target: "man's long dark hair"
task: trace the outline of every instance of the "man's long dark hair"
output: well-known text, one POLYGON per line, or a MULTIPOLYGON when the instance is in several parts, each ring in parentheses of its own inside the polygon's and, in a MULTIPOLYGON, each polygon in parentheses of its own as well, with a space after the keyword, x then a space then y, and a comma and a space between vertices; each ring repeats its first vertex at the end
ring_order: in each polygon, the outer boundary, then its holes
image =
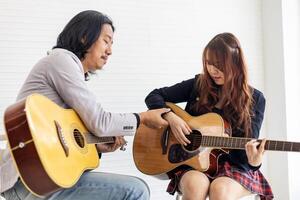
POLYGON ((101 33, 101 29, 104 24, 108 24, 111 25, 113 32, 115 29, 112 20, 107 16, 97 11, 91 10, 87 10, 79 13, 70 20, 63 30, 58 36, 56 45, 52 48, 62 48, 70 51, 74 53, 80 60, 84 59, 85 55, 94 42, 96 42, 101 33))

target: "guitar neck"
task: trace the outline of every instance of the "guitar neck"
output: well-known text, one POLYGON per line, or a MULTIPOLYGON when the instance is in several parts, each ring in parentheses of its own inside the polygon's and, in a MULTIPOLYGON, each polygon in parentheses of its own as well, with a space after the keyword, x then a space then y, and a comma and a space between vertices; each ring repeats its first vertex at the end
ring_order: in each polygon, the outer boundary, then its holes
POLYGON ((115 137, 98 137, 90 133, 86 133, 88 134, 85 134, 85 137, 87 141, 87 143, 91 144, 106 143, 114 143, 115 139, 115 137))
MULTIPOLYGON (((201 145, 207 147, 218 147, 230 149, 245 149, 245 144, 249 141, 253 139, 254 138, 250 138, 230 137, 210 136, 204 136, 203 134, 201 141, 201 145)), ((276 151, 285 151, 296 152, 300 152, 300 144, 299 142, 279 141, 271 140, 267 140, 265 146, 265 150, 276 151)), ((258 141, 260 144, 262 141, 260 138, 258 141)))

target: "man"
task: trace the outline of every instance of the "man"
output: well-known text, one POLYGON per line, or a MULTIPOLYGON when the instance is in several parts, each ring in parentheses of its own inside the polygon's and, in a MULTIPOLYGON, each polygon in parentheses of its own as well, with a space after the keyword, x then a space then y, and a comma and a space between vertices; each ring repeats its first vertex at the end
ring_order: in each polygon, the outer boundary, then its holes
MULTIPOLYGON (((106 63, 109 57, 112 53, 112 48, 114 28, 112 21, 108 17, 97 11, 88 10, 78 14, 70 20, 58 37, 56 45, 50 53, 36 64, 28 76, 18 95, 17 100, 21 100, 33 93, 38 93, 47 97, 62 107, 74 109, 78 114, 88 129, 97 136, 116 136, 116 140, 114 144, 105 144, 97 145, 97 149, 101 153, 114 151, 125 144, 124 135, 133 136, 140 122, 155 129, 168 124, 161 116, 163 113, 168 112, 168 109, 161 109, 138 113, 112 113, 105 111, 97 101, 93 93, 89 91, 85 83, 85 80, 89 74, 101 69, 106 63)), ((106 199, 128 199, 132 200, 139 199, 149 199, 149 190, 146 183, 136 177, 104 173, 98 173, 88 172, 83 174, 77 184, 71 188, 59 191, 45 198, 48 199, 106 199)), ((3 195, 7 199, 40 199, 28 191, 19 179, 11 157, 7 149, 3 154, 3 158, 0 164, 1 182, 0 189, 3 195)))

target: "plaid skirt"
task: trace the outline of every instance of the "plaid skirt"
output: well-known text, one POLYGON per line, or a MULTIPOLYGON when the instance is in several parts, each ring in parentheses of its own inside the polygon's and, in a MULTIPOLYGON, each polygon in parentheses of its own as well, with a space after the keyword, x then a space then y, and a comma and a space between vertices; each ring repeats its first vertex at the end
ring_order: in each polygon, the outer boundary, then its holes
MULTIPOLYGON (((247 172, 242 171, 239 169, 229 164, 229 162, 224 162, 223 164, 219 164, 219 167, 218 174, 211 178, 206 174, 211 182, 215 179, 219 177, 225 176, 233 179, 239 183, 249 191, 252 193, 257 194, 260 196, 261 200, 270 200, 274 198, 271 187, 263 175, 259 170, 253 171, 251 170, 247 172)), ((181 177, 188 171, 193 169, 189 167, 188 168, 180 170, 170 175, 172 177, 167 189, 167 192, 173 195, 176 191, 180 192, 178 188, 178 187, 181 177)))

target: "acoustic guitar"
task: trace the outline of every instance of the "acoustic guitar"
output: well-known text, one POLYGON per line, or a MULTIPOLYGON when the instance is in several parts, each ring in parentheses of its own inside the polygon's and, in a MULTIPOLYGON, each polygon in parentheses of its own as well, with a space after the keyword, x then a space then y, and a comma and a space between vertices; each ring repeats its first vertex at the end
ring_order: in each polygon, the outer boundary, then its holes
MULTIPOLYGON (((133 149, 133 156, 135 164, 139 171, 145 174, 154 176, 160 179, 168 179, 167 173, 179 166, 184 165, 190 166, 199 171, 204 172, 210 176, 214 176, 217 172, 218 168, 218 161, 222 154, 229 153, 229 149, 236 149, 245 150, 245 144, 253 138, 230 137, 225 132, 226 125, 221 116, 215 113, 209 113, 195 117, 190 115, 175 104, 167 102, 167 105, 173 112, 184 120, 191 128, 193 130, 191 134, 187 136, 191 143, 186 146, 179 144, 169 128, 168 126, 161 129, 152 129, 143 125, 140 125, 134 138, 133 149)), ((267 140, 265 146, 265 150, 282 151, 287 151, 300 152, 300 143, 294 142, 267 140)))
POLYGON ((99 164, 99 158, 95 143, 114 143, 115 137, 97 137, 90 133, 84 125, 74 110, 70 109, 63 109, 47 98, 38 94, 33 94, 25 99, 10 106, 5 110, 4 118, 5 128, 9 146, 21 179, 25 186, 34 194, 38 196, 46 196, 62 188, 70 188, 77 182, 84 171, 97 168, 99 164))

